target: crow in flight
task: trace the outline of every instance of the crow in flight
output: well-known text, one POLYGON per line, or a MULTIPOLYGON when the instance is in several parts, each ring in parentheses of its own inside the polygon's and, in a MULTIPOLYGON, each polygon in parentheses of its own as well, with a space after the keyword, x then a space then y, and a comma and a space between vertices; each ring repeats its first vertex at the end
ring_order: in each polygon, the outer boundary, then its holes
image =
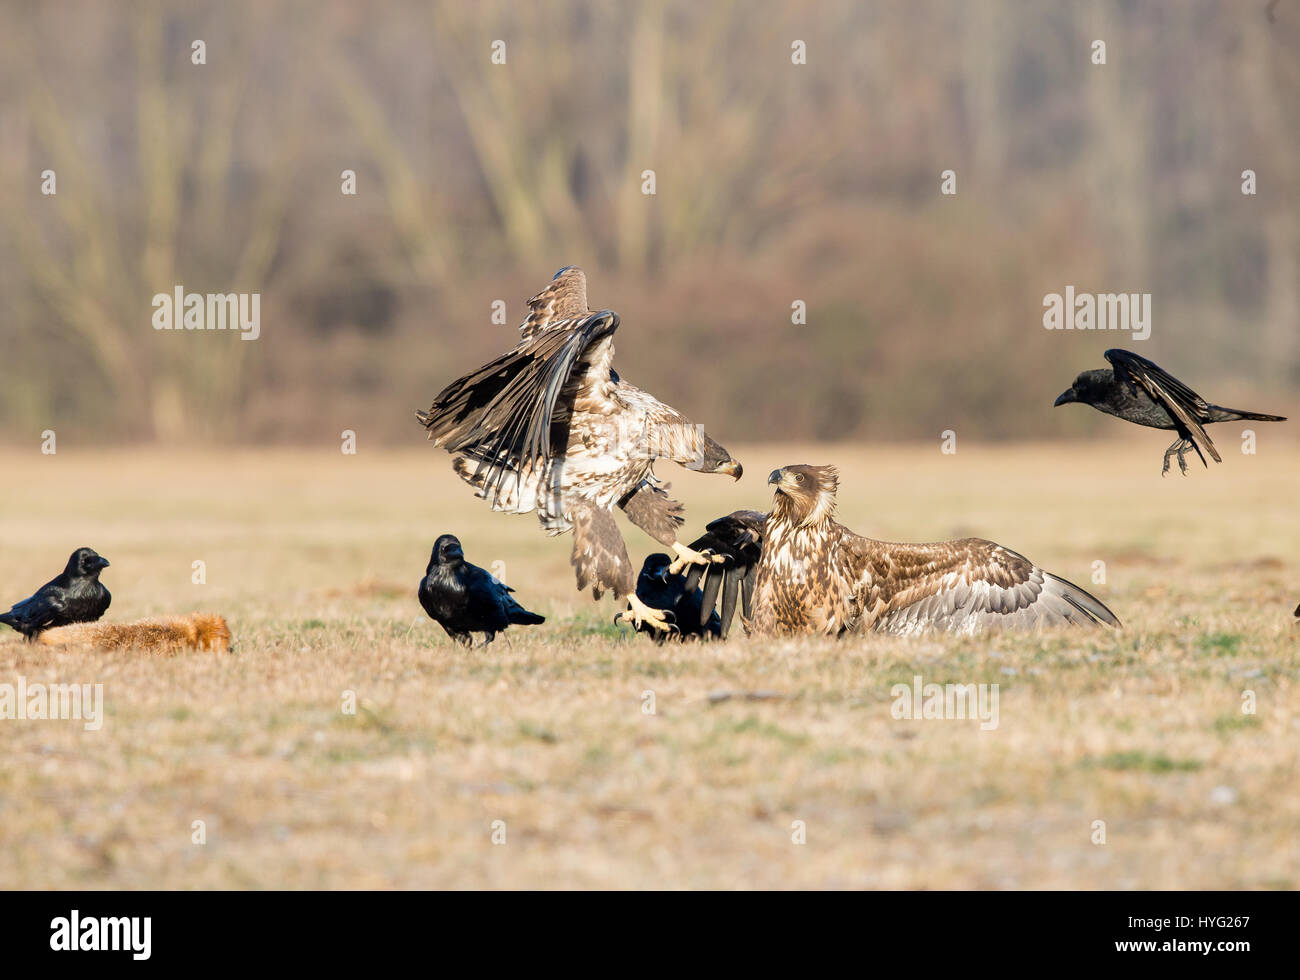
POLYGON ((1140 425, 1176 431, 1179 438, 1165 451, 1162 476, 1170 470, 1170 457, 1176 455, 1181 472, 1186 475, 1185 453, 1193 449, 1208 468, 1202 448, 1218 462, 1222 459, 1203 427, 1209 423, 1245 420, 1260 421, 1286 421, 1285 417, 1235 410, 1207 403, 1205 399, 1147 359, 1123 349, 1109 349, 1104 355, 1114 368, 1082 371, 1071 386, 1056 399, 1054 406, 1075 402, 1088 404, 1100 411, 1140 425))
POLYGON ((76 623, 97 621, 106 611, 111 603, 111 594, 99 580, 100 571, 111 564, 90 548, 82 547, 71 555, 62 573, 39 589, 31 597, 16 604, 6 613, 0 615, 0 621, 33 641, 43 630, 76 623))
POLYGON ((534 625, 545 622, 545 618, 524 609, 510 594, 513 590, 500 582, 485 570, 466 561, 459 541, 454 535, 444 534, 436 540, 426 572, 417 592, 420 603, 430 617, 439 623, 448 635, 461 644, 471 646, 473 632, 484 632, 486 644, 492 642, 496 632, 505 630, 509 624, 534 625))
MULTIPOLYGON (((717 614, 712 612, 712 601, 709 601, 709 612, 704 611, 705 598, 694 583, 698 581, 700 575, 693 575, 693 582, 685 574, 672 572, 673 559, 665 553, 653 553, 645 559, 636 586, 636 595, 649 606, 672 613, 676 629, 670 632, 659 631, 644 622, 637 631, 649 633, 660 644, 670 635, 682 640, 690 636, 712 638, 721 636, 721 622, 717 614)), ((694 565, 691 569, 700 568, 704 566, 694 565)))

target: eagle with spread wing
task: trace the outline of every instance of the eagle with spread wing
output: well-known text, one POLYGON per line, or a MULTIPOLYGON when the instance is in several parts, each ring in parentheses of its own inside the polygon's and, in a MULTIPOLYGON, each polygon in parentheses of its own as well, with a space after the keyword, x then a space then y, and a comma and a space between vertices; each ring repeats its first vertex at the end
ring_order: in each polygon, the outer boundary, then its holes
POLYGON ((677 542, 677 530, 683 521, 681 504, 669 497, 652 470, 656 459, 668 459, 694 471, 741 476, 743 467, 699 426, 646 392, 625 381, 612 369, 613 336, 621 321, 614 311, 588 309, 585 272, 575 266, 561 269, 546 288, 531 299, 518 345, 483 367, 449 384, 436 396, 429 411, 415 413, 434 443, 454 454, 454 471, 497 511, 520 514, 536 512, 543 528, 553 535, 574 532, 572 559, 580 591, 590 586, 597 599, 607 590, 628 601, 627 615, 638 627, 645 623, 661 631, 673 628, 668 618, 636 597, 636 574, 612 512, 617 505, 635 525, 675 552, 674 570, 713 559, 677 542))
POLYGON ((747 630, 759 634, 878 632, 909 636, 931 630, 970 634, 999 629, 1027 629, 1039 626, 1120 626, 1114 614, 1094 596, 999 544, 976 538, 921 544, 883 542, 860 536, 834 520, 839 475, 833 466, 794 465, 773 471, 768 478, 775 491, 772 512, 738 511, 710 523, 705 534, 691 545, 724 560, 687 576, 690 588, 704 575, 704 611, 709 614, 721 588, 724 637, 739 598, 747 630))

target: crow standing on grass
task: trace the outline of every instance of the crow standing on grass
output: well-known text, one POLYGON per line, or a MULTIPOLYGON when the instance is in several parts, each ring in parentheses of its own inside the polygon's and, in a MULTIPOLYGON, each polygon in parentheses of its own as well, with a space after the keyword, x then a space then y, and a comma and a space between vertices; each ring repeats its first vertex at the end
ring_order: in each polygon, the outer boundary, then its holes
POLYGON ((31 597, 16 604, 6 613, 0 615, 0 621, 19 632, 29 640, 33 640, 44 630, 76 623, 96 621, 108 610, 112 596, 99 579, 100 571, 111 564, 89 547, 81 547, 71 555, 62 573, 39 589, 31 597))
POLYGON ((1237 410, 1213 405, 1149 360, 1126 350, 1110 349, 1103 353, 1114 369, 1097 369, 1081 372, 1071 387, 1056 399, 1054 406, 1075 402, 1088 404, 1100 411, 1140 425, 1176 431, 1179 437, 1164 453, 1162 476, 1170 469, 1170 457, 1176 455, 1181 472, 1186 475, 1185 453, 1193 449, 1208 468, 1202 448, 1218 462, 1222 459, 1203 427, 1210 423, 1246 420, 1259 421, 1286 421, 1285 417, 1237 410))
POLYGON ((501 583, 485 570, 466 561, 459 540, 453 535, 445 534, 436 539, 427 569, 418 589, 418 598, 425 611, 457 642, 467 646, 472 644, 472 632, 485 633, 484 646, 509 625, 535 625, 545 622, 544 617, 525 610, 510 594, 513 590, 501 583))

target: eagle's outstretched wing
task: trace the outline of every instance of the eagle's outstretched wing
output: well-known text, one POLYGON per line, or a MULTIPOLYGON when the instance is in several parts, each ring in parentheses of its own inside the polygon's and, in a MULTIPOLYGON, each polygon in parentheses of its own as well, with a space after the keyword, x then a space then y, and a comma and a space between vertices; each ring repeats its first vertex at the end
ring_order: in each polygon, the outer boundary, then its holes
POLYGON ((1205 399, 1151 361, 1124 349, 1110 349, 1104 352, 1105 358, 1112 364, 1116 378, 1142 390, 1167 412, 1176 425, 1178 434, 1195 448, 1204 465, 1208 466, 1202 448, 1209 452, 1217 462, 1221 462, 1221 457, 1204 428, 1201 420, 1209 418, 1210 407, 1205 399))
POLYGON ((897 544, 846 534, 831 560, 843 562, 855 583, 854 594, 861 618, 860 628, 906 636, 931 629, 970 634, 1000 628, 1032 629, 1037 626, 1121 625, 1112 612, 1088 592, 1046 571, 1014 551, 987 540, 972 538, 929 544, 897 544))
POLYGON ((517 347, 474 372, 451 383, 436 396, 429 411, 416 413, 434 443, 452 452, 460 452, 476 461, 475 478, 483 496, 493 503, 506 488, 509 476, 542 465, 550 456, 564 453, 572 402, 593 362, 600 363, 620 320, 615 312, 602 310, 573 319, 555 322, 525 338, 517 347))
MULTIPOLYGON (((843 582, 853 592, 854 621, 845 625, 850 629, 906 635, 935 630, 969 634, 1002 628, 1031 629, 1035 627, 1121 625, 1112 612, 1087 591, 1037 566, 1022 555, 987 540, 972 538, 929 544, 905 544, 876 541, 844 530, 834 549, 817 557, 830 565, 818 580, 843 582)), ((705 534, 690 544, 696 550, 725 556, 725 562, 705 569, 692 568, 685 587, 694 588, 703 574, 704 616, 713 611, 721 589, 721 626, 724 639, 732 623, 739 591, 745 623, 753 622, 752 595, 761 556, 766 515, 751 511, 739 511, 708 524, 705 534)))

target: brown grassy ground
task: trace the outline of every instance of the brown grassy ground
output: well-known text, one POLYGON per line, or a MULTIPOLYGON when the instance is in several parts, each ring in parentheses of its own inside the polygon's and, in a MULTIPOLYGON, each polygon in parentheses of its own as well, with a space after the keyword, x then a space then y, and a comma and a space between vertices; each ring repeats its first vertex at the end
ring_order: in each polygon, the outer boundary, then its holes
MULTIPOLYGON (((112 619, 203 609, 226 614, 237 639, 232 656, 43 651, 0 634, 0 681, 104 683, 105 727, 90 733, 74 722, 0 720, 0 886, 122 888, 536 887, 1291 888, 1300 883, 1300 692, 1293 608, 1300 594, 1297 448, 1269 432, 1258 456, 1242 456, 1223 431, 1224 465, 1161 481, 1162 433, 1108 445, 990 447, 963 442, 956 457, 925 447, 754 447, 738 452, 749 472, 741 484, 664 467, 697 530, 711 517, 739 506, 766 507, 765 473, 779 463, 836 461, 842 468, 841 515, 851 527, 884 538, 920 540, 972 533, 994 538, 1087 587, 1094 559, 1107 562, 1108 584, 1092 587, 1127 624, 1123 632, 972 640, 747 642, 657 648, 608 626, 615 607, 577 595, 567 561, 569 538, 546 539, 532 519, 491 515, 456 482, 440 452, 138 452, 0 453, 0 597, 15 600, 51 575, 74 547, 89 543, 111 559, 112 619), (420 611, 413 594, 434 536, 454 529, 477 564, 500 560, 525 603, 551 617, 546 625, 471 653, 455 647, 420 611), (1000 683, 1000 728, 982 733, 974 721, 893 721, 888 688, 917 674, 929 681, 1000 683), (711 692, 762 689, 784 699, 710 703, 711 692), (191 584, 193 560, 207 562, 207 585, 191 584), (1255 692, 1258 714, 1241 713, 1242 691, 1255 692), (194 820, 206 821, 207 844, 190 842, 194 820), (792 821, 806 822, 807 844, 792 844, 792 821), (494 820, 506 821, 506 844, 490 842, 494 820), (361 702, 355 716, 340 710, 347 690, 361 702), (1106 844, 1091 843, 1095 820, 1106 821, 1106 844), (644 691, 655 692, 656 714, 641 712, 644 691)), ((627 530, 638 563, 653 543, 627 530)))

